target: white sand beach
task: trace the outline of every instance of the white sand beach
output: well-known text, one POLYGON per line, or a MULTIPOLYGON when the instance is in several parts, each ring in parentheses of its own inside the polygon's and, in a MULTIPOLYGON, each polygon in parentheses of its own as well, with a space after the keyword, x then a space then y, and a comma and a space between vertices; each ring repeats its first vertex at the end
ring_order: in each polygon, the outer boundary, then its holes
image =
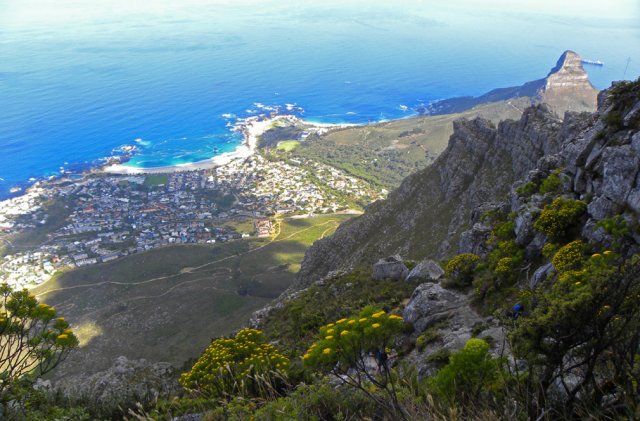
POLYGON ((244 142, 231 152, 227 152, 209 159, 198 162, 169 166, 146 168, 140 168, 129 166, 125 164, 115 164, 104 167, 101 171, 106 173, 113 174, 129 175, 136 174, 152 174, 203 170, 225 165, 232 161, 240 159, 245 159, 254 154, 257 147, 258 138, 277 121, 295 118, 291 116, 283 115, 268 119, 260 120, 257 118, 250 118, 243 122, 239 128, 244 134, 244 142))

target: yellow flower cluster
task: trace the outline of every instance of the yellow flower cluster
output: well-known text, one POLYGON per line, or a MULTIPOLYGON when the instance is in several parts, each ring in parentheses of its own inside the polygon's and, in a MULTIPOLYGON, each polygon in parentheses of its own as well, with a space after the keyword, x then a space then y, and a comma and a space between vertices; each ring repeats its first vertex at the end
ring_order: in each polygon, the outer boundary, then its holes
POLYGON ((559 272, 563 272, 580 265, 582 262, 582 251, 584 247, 584 243, 579 240, 575 240, 560 248, 551 261, 555 269, 559 272))
POLYGON ((356 316, 341 319, 320 328, 320 338, 307 351, 302 358, 304 362, 314 365, 332 364, 348 353, 368 342, 373 344, 388 342, 389 338, 399 331, 403 323, 402 317, 394 314, 389 315, 383 310, 374 310, 367 308, 356 316))
MULTIPOLYGON (((185 388, 216 393, 221 393, 221 389, 227 388, 248 381, 255 375, 267 376, 286 371, 290 361, 278 352, 273 345, 265 343, 262 332, 254 329, 242 329, 232 338, 220 338, 213 341, 194 365, 190 372, 182 374, 180 382, 185 388)), ((227 393, 234 393, 236 390, 223 390, 227 393)))

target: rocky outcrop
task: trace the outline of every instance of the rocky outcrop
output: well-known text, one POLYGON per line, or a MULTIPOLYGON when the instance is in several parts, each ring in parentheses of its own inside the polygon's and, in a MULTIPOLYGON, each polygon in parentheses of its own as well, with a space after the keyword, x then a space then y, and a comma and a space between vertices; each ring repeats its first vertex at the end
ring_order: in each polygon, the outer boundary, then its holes
POLYGON ((399 255, 395 255, 380 260, 375 264, 373 265, 372 272, 372 278, 375 280, 392 280, 397 281, 405 279, 409 273, 408 269, 401 257, 399 255))
POLYGON ((425 260, 420 262, 411 270, 409 274, 406 278, 406 281, 411 282, 436 282, 441 279, 445 272, 435 261, 431 260, 425 260))
POLYGON ((440 284, 426 283, 417 286, 403 312, 403 318, 414 326, 412 337, 416 339, 429 328, 438 330, 432 342, 423 348, 414 349, 407 359, 416 365, 420 378, 433 374, 442 363, 430 357, 443 350, 453 353, 462 348, 467 341, 475 336, 489 340, 496 345, 491 349, 495 355, 503 353, 504 333, 493 318, 483 318, 477 315, 468 305, 469 299, 465 294, 444 288, 440 284))
POLYGON ((120 405, 134 404, 138 402, 150 402, 160 397, 165 397, 180 391, 181 389, 177 382, 175 370, 170 363, 154 363, 144 359, 138 360, 130 360, 122 356, 117 358, 112 366, 107 370, 86 376, 78 376, 68 377, 55 383, 54 388, 67 396, 78 397, 86 396, 104 408, 116 408, 120 405))
MULTIPOLYGON (((557 138, 557 152, 545 155, 539 159, 534 170, 530 171, 523 179, 512 186, 506 213, 517 213, 515 220, 515 233, 517 245, 524 247, 528 258, 535 261, 547 239, 541 234, 534 231, 533 222, 549 200, 549 196, 540 193, 529 196, 518 194, 516 188, 530 182, 538 184, 555 170, 559 171, 560 191, 554 193, 570 199, 580 199, 587 202, 587 213, 580 222, 582 238, 606 246, 613 246, 614 239, 597 224, 604 219, 614 217, 622 218, 630 229, 626 236, 615 241, 626 241, 624 249, 629 253, 640 251, 640 237, 637 233, 638 219, 640 211, 640 114, 637 110, 640 103, 640 82, 616 84, 612 89, 600 98, 600 108, 598 113, 590 115, 580 114, 567 114, 557 138)), ((475 226, 460 237, 467 241, 460 243, 459 253, 477 249, 483 238, 478 235, 479 228, 475 226)), ((532 274, 528 286, 534 287, 547 277, 553 269, 550 264, 531 268, 532 274)))
POLYGON ((582 60, 578 54, 572 51, 565 51, 559 59, 556 65, 545 78, 529 82, 519 86, 495 89, 479 97, 460 97, 438 101, 418 110, 421 114, 438 115, 462 112, 484 103, 502 101, 520 98, 528 98, 532 105, 540 103, 548 103, 558 116, 563 116, 567 111, 592 112, 596 111, 598 90, 591 84, 582 65, 582 60))

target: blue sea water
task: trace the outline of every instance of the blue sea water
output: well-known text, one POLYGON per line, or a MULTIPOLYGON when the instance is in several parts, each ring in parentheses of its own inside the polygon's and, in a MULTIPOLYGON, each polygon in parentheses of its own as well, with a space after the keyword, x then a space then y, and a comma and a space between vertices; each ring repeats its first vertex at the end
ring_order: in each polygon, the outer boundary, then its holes
POLYGON ((545 76, 563 51, 570 48, 586 58, 605 61, 605 67, 587 66, 593 84, 604 89, 614 80, 637 78, 640 74, 640 15, 634 1, 621 0, 590 5, 587 13, 532 6, 551 2, 526 2, 530 7, 505 6, 510 2, 461 0, 447 1, 334 1, 314 2, 258 0, 245 1, 203 0, 137 2, 85 0, 0 0, 0 198, 8 197, 10 188, 29 185, 29 179, 84 169, 124 145, 136 145, 139 151, 127 165, 151 167, 198 161, 235 148, 242 139, 227 126, 237 118, 264 112, 256 104, 275 105, 296 104, 306 110, 301 115, 310 121, 334 123, 360 123, 405 117, 418 105, 455 96, 480 94, 497 87, 516 85, 545 76))

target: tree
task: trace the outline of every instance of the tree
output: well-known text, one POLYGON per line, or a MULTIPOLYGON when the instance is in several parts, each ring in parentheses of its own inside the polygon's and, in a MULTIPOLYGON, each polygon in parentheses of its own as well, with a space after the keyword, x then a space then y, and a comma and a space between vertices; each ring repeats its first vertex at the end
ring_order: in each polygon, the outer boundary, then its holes
MULTIPOLYGON (((526 360, 528 364, 526 391, 530 415, 534 418, 551 405, 564 411, 566 416, 579 415, 577 411, 587 409, 600 411, 608 415, 623 415, 634 419, 639 409, 637 403, 640 390, 640 294, 640 255, 623 260, 609 250, 584 259, 572 252, 570 259, 562 258, 564 264, 556 264, 559 268, 556 281, 547 289, 542 287, 533 292, 532 307, 529 315, 510 322, 509 337, 515 356, 526 360)), ((560 259, 561 249, 553 260, 560 259)))
POLYGON ((395 315, 389 315, 372 307, 366 307, 357 316, 341 319, 320 328, 319 337, 303 357, 305 365, 331 372, 349 386, 359 389, 376 402, 390 414, 393 419, 401 418, 406 420, 406 415, 398 400, 396 389, 391 371, 388 365, 388 357, 389 347, 393 345, 394 338, 401 333, 404 325, 402 317, 395 315), (386 398, 371 392, 369 384, 384 392, 386 398), (372 355, 377 365, 377 371, 372 365, 372 355))
POLYGON ((41 376, 55 368, 68 354, 72 350, 78 346, 78 340, 63 317, 59 317, 53 307, 43 303, 39 303, 36 297, 27 290, 15 291, 5 283, 0 286, 0 399, 6 412, 7 403, 14 398, 14 393, 22 380, 29 380, 34 376, 41 376))

